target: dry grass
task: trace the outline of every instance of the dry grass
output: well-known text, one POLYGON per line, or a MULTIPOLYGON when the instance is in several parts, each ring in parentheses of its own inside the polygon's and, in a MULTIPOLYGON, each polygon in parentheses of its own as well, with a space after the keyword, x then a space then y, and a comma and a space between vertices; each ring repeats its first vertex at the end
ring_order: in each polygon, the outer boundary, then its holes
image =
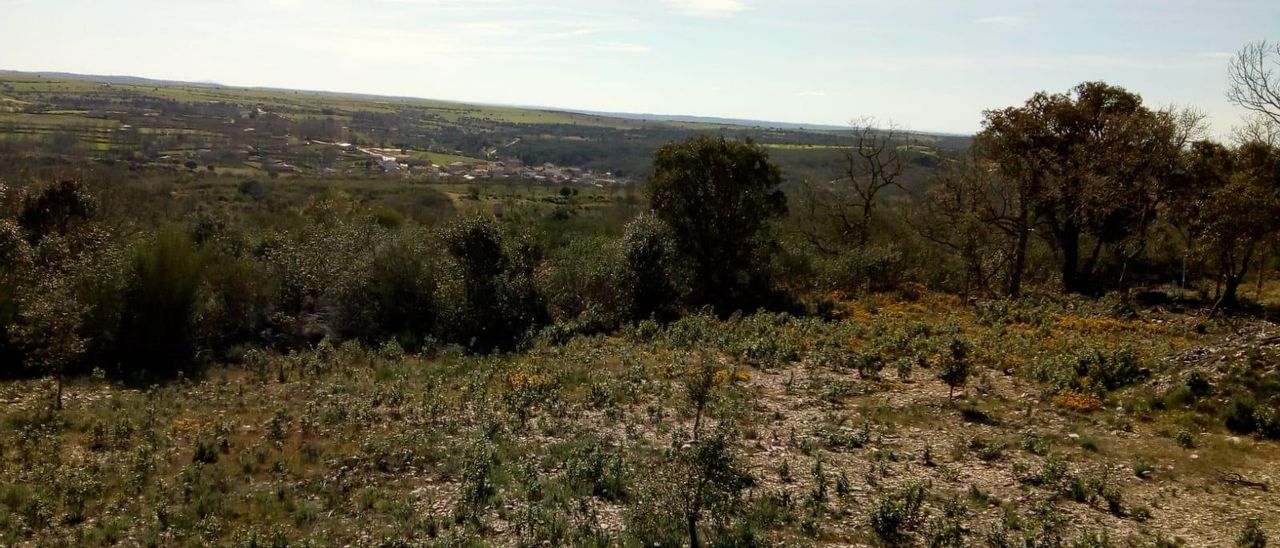
MULTIPOLYGON (((651 335, 580 338, 514 355, 479 358, 456 354, 398 359, 351 347, 309 355, 255 359, 246 364, 215 367, 199 379, 139 390, 86 378, 69 386, 66 410, 53 416, 44 410, 49 387, 37 381, 0 384, 0 478, 0 542, 6 545, 105 544, 195 545, 285 541, 331 545, 369 545, 397 541, 426 545, 639 544, 637 516, 681 484, 677 459, 689 448, 695 417, 687 395, 688 369, 712 360, 714 393, 702 429, 727 435, 739 464, 754 480, 727 514, 703 517, 703 535, 724 540, 747 529, 763 544, 860 545, 884 542, 869 524, 870 511, 910 484, 927 485, 919 523, 903 525, 904 542, 925 543, 950 519, 959 520, 965 543, 981 545, 1005 527, 1011 539, 1043 533, 1054 518, 1067 541, 1104 529, 1114 542, 1180 539, 1189 545, 1227 545, 1249 517, 1280 515, 1280 499, 1270 492, 1219 482, 1221 470, 1276 486, 1280 445, 1234 434, 1202 416, 1189 449, 1169 434, 1186 426, 1187 410, 1135 411, 1144 382, 1101 396, 1054 392, 1027 372, 1061 347, 1133 345, 1157 371, 1160 356, 1215 341, 1226 329, 1201 335, 1183 327, 1192 319, 1157 312, 1124 320, 1042 304, 999 315, 930 294, 914 303, 881 296, 846 302, 846 320, 830 323, 771 317, 722 322, 694 316, 651 335), (953 401, 931 367, 943 340, 962 335, 974 346, 975 372, 953 401), (879 373, 862 372, 826 347, 832 343, 849 352, 879 352, 889 364, 879 373), (892 364, 914 352, 926 357, 902 372, 892 364), (952 498, 967 508, 961 517, 947 518, 952 498), (286 382, 275 379, 283 362, 286 382)), ((1273 519, 1261 523, 1272 539, 1280 535, 1273 519)))

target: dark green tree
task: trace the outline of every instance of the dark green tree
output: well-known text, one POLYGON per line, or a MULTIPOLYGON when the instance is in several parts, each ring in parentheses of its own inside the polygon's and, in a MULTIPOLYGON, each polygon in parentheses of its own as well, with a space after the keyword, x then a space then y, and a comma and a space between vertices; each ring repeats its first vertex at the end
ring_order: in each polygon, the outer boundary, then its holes
POLYGON ((459 221, 445 232, 444 238, 447 250, 458 263, 462 275, 463 303, 456 322, 452 327, 455 339, 474 351, 487 352, 513 349, 526 333, 543 325, 547 320, 546 307, 533 282, 533 270, 538 258, 537 248, 525 241, 517 242, 509 248, 496 221, 488 216, 476 215, 459 221))
POLYGON ((198 309, 198 293, 203 282, 208 260, 207 256, 183 230, 165 229, 152 240, 142 245, 135 251, 130 267, 130 280, 123 296, 123 307, 119 329, 115 337, 118 363, 122 374, 135 380, 169 376, 192 364, 196 356, 196 313, 198 309))
POLYGON ((637 319, 656 318, 660 320, 666 320, 676 313, 682 284, 680 258, 670 228, 653 214, 643 214, 627 225, 621 243, 618 282, 630 318, 637 319))
POLYGON ((655 153, 649 191, 651 205, 656 215, 673 230, 678 248, 690 262, 692 269, 690 296, 694 304, 712 306, 721 314, 761 307, 772 290, 767 268, 769 252, 774 245, 768 230, 769 221, 786 213, 786 196, 778 189, 781 179, 779 168, 771 162, 765 149, 753 143, 727 140, 722 137, 698 136, 663 146, 655 153))
MULTIPOLYGON (((1093 278, 1105 250, 1124 262, 1141 252, 1176 165, 1180 151, 1199 122, 1195 116, 1185 117, 1171 111, 1152 111, 1144 105, 1139 95, 1102 82, 1086 82, 1063 94, 1037 93, 1021 107, 987 112, 984 129, 977 138, 981 148, 1015 184, 1019 205, 1016 226, 1018 232, 1013 279, 1016 283, 1025 253, 1026 227, 1036 226, 1059 255, 1063 290, 1070 292, 1084 292, 1098 289, 1093 278)), ((1011 281, 1010 292, 1014 294, 1017 285, 1011 281)))
POLYGON ((1171 209, 1186 228, 1192 250, 1206 259, 1221 285, 1217 306, 1230 308, 1238 304, 1238 289, 1263 246, 1280 230, 1280 149, 1258 142, 1245 143, 1234 151, 1216 143, 1202 142, 1192 147, 1184 163, 1176 201, 1171 209))
POLYGON ((63 180, 50 185, 33 194, 27 196, 18 220, 22 227, 27 231, 30 240, 35 243, 51 233, 67 233, 74 223, 90 218, 98 209, 97 201, 78 180, 63 180))

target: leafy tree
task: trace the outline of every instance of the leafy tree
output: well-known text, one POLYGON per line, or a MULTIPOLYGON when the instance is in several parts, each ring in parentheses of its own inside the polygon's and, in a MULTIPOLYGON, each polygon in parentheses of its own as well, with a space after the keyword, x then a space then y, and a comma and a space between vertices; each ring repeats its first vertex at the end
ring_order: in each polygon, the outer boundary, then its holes
POLYGON ((766 265, 771 243, 767 228, 770 220, 786 213, 785 195, 777 188, 781 182, 780 170, 770 160, 764 148, 749 141, 741 142, 705 136, 699 136, 663 146, 655 153, 649 191, 651 205, 657 217, 671 227, 680 251, 692 263, 691 298, 696 304, 709 304, 722 313, 759 306, 760 298, 771 291, 766 265))
POLYGON ((22 227, 27 231, 32 242, 36 242, 53 233, 67 233, 74 223, 90 218, 98 208, 98 203, 77 180, 63 180, 50 185, 36 193, 28 195, 18 219, 22 227))
POLYGON ((1015 289, 1025 259, 1027 231, 1036 225, 1059 254, 1063 290, 1081 293, 1095 289, 1092 278, 1105 249, 1117 254, 1126 262, 1145 248, 1148 229, 1153 222, 1182 147, 1198 127, 1198 118, 1167 111, 1154 112, 1144 106, 1141 97, 1124 89, 1101 82, 1086 82, 1063 94, 1037 93, 1022 106, 988 112, 978 142, 985 152, 1016 185, 1017 199, 1015 264, 1010 289, 1015 289))
POLYGON ((939 379, 949 386, 949 399, 953 398, 955 388, 962 387, 967 383, 971 367, 969 354, 970 350, 968 342, 960 338, 954 338, 949 343, 946 352, 942 357, 938 374, 939 379))
POLYGON ((1187 227, 1193 248, 1205 256, 1218 277, 1222 287, 1217 306, 1232 307, 1237 304, 1239 287, 1261 248, 1280 230, 1280 151, 1273 146, 1258 142, 1247 143, 1233 151, 1215 143, 1204 142, 1197 144, 1188 152, 1176 205, 1173 209, 1187 227))
POLYGON ((125 292, 120 330, 117 336, 119 368, 127 377, 140 378, 171 375, 192 363, 195 358, 197 298, 208 262, 206 256, 183 230, 167 229, 135 250, 130 267, 131 278, 125 292))
POLYGON ((645 213, 627 225, 621 243, 621 269, 618 280, 629 316, 634 319, 647 319, 653 317, 664 320, 669 319, 675 313, 682 287, 680 258, 670 228, 654 215, 645 213))
POLYGON ((514 348, 526 333, 546 322, 546 308, 533 283, 533 267, 537 260, 537 249, 526 241, 519 242, 509 250, 498 225, 491 217, 477 215, 460 220, 445 232, 444 238, 447 250, 456 260, 461 270, 463 301, 455 331, 459 341, 475 351, 484 352, 514 348))

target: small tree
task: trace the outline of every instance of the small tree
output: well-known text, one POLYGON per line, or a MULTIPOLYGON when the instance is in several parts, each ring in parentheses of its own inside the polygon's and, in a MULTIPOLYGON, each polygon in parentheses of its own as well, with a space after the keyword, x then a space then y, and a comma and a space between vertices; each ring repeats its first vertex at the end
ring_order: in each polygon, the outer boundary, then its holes
POLYGON ((848 147, 840 149, 843 156, 840 178, 821 184, 808 183, 802 188, 807 215, 801 220, 801 231, 808 243, 824 254, 836 255, 850 248, 863 248, 868 244, 876 208, 886 192, 894 188, 902 189, 899 181, 905 170, 906 162, 898 147, 907 142, 906 136, 891 122, 878 129, 875 119, 865 118, 852 123, 853 138, 848 147))
POLYGON ((675 313, 683 284, 679 281, 680 259, 670 228, 654 215, 646 212, 628 224, 620 245, 620 268, 618 280, 627 314, 631 319, 667 319, 675 313))
POLYGON ((678 248, 692 265, 691 297, 696 304, 709 304, 722 314, 759 306, 762 298, 772 290, 766 267, 770 243, 767 227, 770 220, 786 213, 786 198, 780 189, 781 172, 770 160, 766 150, 750 141, 740 142, 705 136, 698 136, 664 146, 655 153, 649 192, 654 214, 672 228, 678 248))
POLYGON ((207 257, 183 230, 169 229, 162 232, 135 251, 131 266, 131 279, 125 292, 120 329, 116 336, 119 363, 126 375, 135 377, 166 376, 176 373, 195 359, 197 296, 204 278, 207 257))
POLYGON ((969 344, 963 339, 956 337, 951 340, 940 364, 938 378, 949 386, 949 399, 953 399, 955 389, 965 385, 970 374, 969 344))
POLYGON ((1229 86, 1227 97, 1233 103, 1251 112, 1266 118, 1274 126, 1280 126, 1280 75, 1276 71, 1280 66, 1280 43, 1270 43, 1264 40, 1250 43, 1240 50, 1229 64, 1229 86))
POLYGON ((1261 520, 1255 517, 1248 520, 1236 540, 1236 546, 1240 548, 1265 548, 1267 545, 1267 537, 1261 526, 1261 520))
POLYGON ((692 439, 680 456, 686 476, 686 483, 681 494, 681 504, 690 545, 694 548, 701 546, 698 530, 698 525, 704 511, 710 510, 722 516, 740 507, 739 494, 743 489, 752 485, 754 480, 739 464, 731 451, 726 433, 722 431, 708 438, 702 438, 703 417, 715 393, 715 389, 730 380, 730 373, 718 368, 718 362, 704 354, 700 356, 698 365, 686 371, 685 383, 686 393, 694 409, 694 421, 692 439))
POLYGON ((22 297, 21 323, 17 325, 16 334, 24 344, 28 367, 54 377, 56 382, 56 394, 52 406, 55 411, 63 408, 63 386, 67 368, 85 352, 86 342, 79 334, 84 307, 77 302, 59 273, 41 269, 39 278, 22 297))
POLYGON ((538 259, 538 249, 529 241, 518 242, 509 249, 496 222, 488 216, 473 216, 458 222, 445 232, 444 238, 447 250, 456 260, 462 272, 463 303, 455 330, 461 341, 474 351, 487 352, 514 347, 526 332, 545 323, 547 314, 545 304, 536 290, 533 280, 533 268, 538 259))

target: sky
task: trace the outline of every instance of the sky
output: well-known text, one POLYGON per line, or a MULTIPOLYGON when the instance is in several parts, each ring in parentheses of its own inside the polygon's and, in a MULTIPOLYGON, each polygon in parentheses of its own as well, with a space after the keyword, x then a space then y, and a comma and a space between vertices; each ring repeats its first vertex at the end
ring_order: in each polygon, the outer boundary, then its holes
POLYGON ((1038 91, 1062 92, 1083 81, 1104 80, 1140 93, 1150 106, 1194 106, 1207 113, 1214 133, 1226 135, 1243 113, 1225 100, 1227 61, 1247 41, 1280 38, 1280 0, 899 0, 4 0, 0 0, 0 69, 122 75, 178 80, 620 112, 712 116, 801 123, 842 125, 868 117, 912 130, 969 133, 980 130, 983 110, 1019 104, 1038 91))

